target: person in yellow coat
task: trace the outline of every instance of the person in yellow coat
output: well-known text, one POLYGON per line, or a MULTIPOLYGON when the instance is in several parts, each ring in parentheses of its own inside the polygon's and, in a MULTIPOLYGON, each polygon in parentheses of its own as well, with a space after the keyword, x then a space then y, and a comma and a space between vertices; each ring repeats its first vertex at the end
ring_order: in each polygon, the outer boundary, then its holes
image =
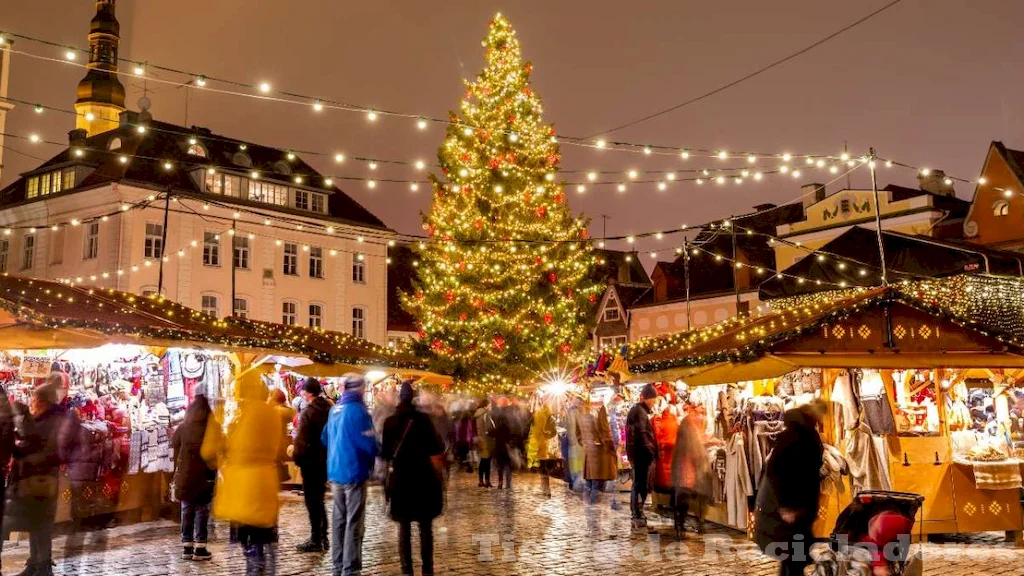
POLYGON ((279 472, 283 422, 276 409, 266 402, 268 391, 257 371, 250 370, 239 375, 235 383, 239 400, 236 412, 227 424, 225 433, 220 423, 211 418, 201 452, 203 459, 216 465, 218 473, 213 504, 213 517, 238 525, 238 538, 245 551, 247 576, 273 572, 274 556, 272 545, 274 529, 278 520, 280 483, 279 472))
POLYGON ((541 473, 542 489, 545 495, 550 495, 550 472, 553 467, 553 463, 559 459, 558 453, 550 451, 550 440, 555 437, 557 433, 555 420, 550 409, 546 403, 541 403, 534 413, 527 450, 529 467, 537 467, 541 473))

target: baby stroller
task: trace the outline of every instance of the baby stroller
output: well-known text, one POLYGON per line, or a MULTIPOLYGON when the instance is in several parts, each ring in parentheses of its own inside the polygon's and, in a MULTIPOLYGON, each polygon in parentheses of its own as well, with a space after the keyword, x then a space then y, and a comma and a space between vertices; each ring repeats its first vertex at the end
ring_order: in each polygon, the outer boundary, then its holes
POLYGON ((814 570, 809 573, 818 576, 869 576, 881 574, 895 576, 921 576, 923 567, 920 553, 910 556, 910 540, 916 517, 925 497, 916 494, 887 491, 862 491, 854 497, 853 502, 840 513, 829 542, 812 546, 810 553, 814 570))

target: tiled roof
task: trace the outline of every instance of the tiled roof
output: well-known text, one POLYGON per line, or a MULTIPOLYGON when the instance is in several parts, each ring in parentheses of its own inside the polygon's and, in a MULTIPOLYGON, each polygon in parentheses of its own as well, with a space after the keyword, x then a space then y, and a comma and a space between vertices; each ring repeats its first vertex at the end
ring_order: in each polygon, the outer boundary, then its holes
POLYGON ((90 167, 92 171, 78 182, 75 188, 59 194, 73 194, 112 182, 119 182, 157 190, 172 188, 176 193, 205 194, 189 174, 193 169, 213 167, 221 171, 247 176, 253 170, 259 171, 262 179, 294 187, 293 175, 302 175, 307 188, 328 193, 328 215, 319 214, 226 196, 217 196, 218 201, 310 217, 332 220, 342 224, 387 229, 383 222, 336 186, 324 187, 325 178, 296 154, 293 160, 287 160, 288 151, 247 142, 214 134, 208 130, 196 127, 188 128, 154 120, 144 123, 149 129, 142 135, 137 130, 137 114, 125 113, 121 127, 86 138, 83 148, 86 152, 82 158, 74 157, 70 147, 23 176, 0 192, 0 208, 45 199, 26 199, 26 177, 54 168, 74 163, 90 167), (187 154, 193 137, 205 149, 206 157, 187 154), (176 167, 166 171, 162 164, 170 160, 176 167), (120 147, 110 149, 115 139, 120 139, 120 147), (128 157, 126 164, 120 161, 121 154, 128 157))

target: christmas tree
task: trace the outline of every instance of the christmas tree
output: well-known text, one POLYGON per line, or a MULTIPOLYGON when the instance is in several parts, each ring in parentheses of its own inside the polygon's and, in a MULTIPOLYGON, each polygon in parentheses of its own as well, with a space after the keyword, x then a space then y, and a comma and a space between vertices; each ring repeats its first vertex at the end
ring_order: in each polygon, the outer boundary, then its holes
POLYGON ((587 220, 571 214, 558 174, 560 155, 554 128, 543 123, 541 102, 528 83, 533 65, 523 61, 518 40, 508 21, 500 13, 491 23, 484 42, 486 65, 474 82, 467 82, 460 114, 452 113, 444 142, 438 151, 442 177, 432 176, 433 204, 423 223, 430 240, 421 244, 417 283, 404 302, 419 321, 421 341, 439 360, 439 368, 449 370, 469 388, 479 391, 495 391, 533 380, 539 372, 571 361, 586 346, 589 316, 601 288, 589 278, 595 260, 587 236, 587 220))

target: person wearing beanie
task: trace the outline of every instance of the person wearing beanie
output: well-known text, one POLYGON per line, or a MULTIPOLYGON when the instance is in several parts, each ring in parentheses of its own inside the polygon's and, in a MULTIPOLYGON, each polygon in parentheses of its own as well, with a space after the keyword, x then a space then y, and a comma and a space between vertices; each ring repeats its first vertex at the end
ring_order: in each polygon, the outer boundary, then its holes
POLYGON ((399 403, 394 414, 385 421, 383 429, 382 457, 388 464, 389 473, 385 486, 390 518, 399 523, 399 555, 402 575, 413 575, 411 528, 413 522, 418 524, 420 535, 420 549, 423 575, 433 575, 433 545, 432 520, 442 513, 444 504, 443 490, 444 446, 429 416, 416 409, 413 403, 415 394, 410 381, 402 382, 399 393, 399 403))
POLYGON ((640 401, 628 412, 626 424, 626 453, 632 467, 633 477, 630 505, 634 526, 639 528, 646 526, 646 517, 643 510, 649 492, 650 480, 650 472, 657 454, 657 447, 654 430, 651 420, 651 411, 658 396, 655 387, 648 383, 640 392, 640 401))
POLYGON ((305 405, 299 415, 293 447, 293 460, 301 471, 304 500, 310 522, 311 534, 309 539, 297 547, 299 552, 310 553, 329 551, 328 520, 324 500, 327 483, 327 451, 320 438, 328 421, 331 408, 330 402, 323 396, 321 383, 311 376, 303 382, 300 389, 305 405))
POLYGON ((366 492, 366 483, 373 469, 375 459, 380 451, 370 415, 363 399, 365 382, 361 374, 349 373, 343 377, 344 391, 338 404, 331 409, 327 423, 321 435, 321 441, 327 451, 327 476, 331 486, 333 502, 332 521, 332 557, 334 574, 342 576, 356 576, 362 571, 361 553, 364 531, 366 492))

